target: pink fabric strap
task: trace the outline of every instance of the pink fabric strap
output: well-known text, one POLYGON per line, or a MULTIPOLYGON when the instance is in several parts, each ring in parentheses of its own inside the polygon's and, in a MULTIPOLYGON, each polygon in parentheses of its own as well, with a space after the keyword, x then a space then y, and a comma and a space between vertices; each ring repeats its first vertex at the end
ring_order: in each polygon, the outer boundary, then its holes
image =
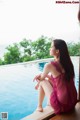
POLYGON ((58 72, 62 73, 62 71, 59 66, 57 62, 51 61, 51 64, 55 66, 58 72))

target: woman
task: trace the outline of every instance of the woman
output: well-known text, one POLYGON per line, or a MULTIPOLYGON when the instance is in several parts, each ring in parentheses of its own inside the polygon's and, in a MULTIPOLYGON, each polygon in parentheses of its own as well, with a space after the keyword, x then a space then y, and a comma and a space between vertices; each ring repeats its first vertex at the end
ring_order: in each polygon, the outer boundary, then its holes
POLYGON ((56 39, 52 41, 50 51, 50 55, 53 56, 54 56, 54 60, 49 63, 46 64, 43 70, 42 74, 40 74, 36 76, 35 76, 34 80, 38 80, 39 82, 37 86, 38 87, 39 85, 39 92, 38 105, 37 110, 41 112, 43 111, 42 105, 45 94, 48 98, 48 105, 51 105, 53 107, 55 114, 57 114, 63 112, 68 112, 72 109, 73 109, 75 105, 77 102, 77 92, 75 87, 74 80, 75 75, 74 72, 74 68, 70 58, 67 46, 64 40, 58 39, 56 39), (48 74, 51 73, 51 76, 48 74), (48 78, 48 80, 45 79, 48 78))

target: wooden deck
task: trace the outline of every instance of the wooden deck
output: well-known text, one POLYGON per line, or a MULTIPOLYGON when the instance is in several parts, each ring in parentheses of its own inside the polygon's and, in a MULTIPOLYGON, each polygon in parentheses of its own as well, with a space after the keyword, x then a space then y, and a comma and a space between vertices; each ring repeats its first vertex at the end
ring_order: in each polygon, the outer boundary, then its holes
MULTIPOLYGON (((56 115, 50 119, 48 120, 80 120, 80 102, 78 102, 75 107, 75 109, 68 113, 60 114, 61 115, 56 115)), ((46 118, 46 120, 47 120, 47 119, 46 118)))

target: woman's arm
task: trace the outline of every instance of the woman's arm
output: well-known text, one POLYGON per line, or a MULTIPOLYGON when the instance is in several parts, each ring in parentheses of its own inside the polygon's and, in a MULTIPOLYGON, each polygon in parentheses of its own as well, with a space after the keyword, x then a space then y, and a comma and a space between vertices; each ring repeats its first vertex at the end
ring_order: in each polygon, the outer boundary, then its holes
POLYGON ((49 63, 47 63, 44 67, 42 74, 39 76, 38 80, 42 81, 43 80, 47 77, 47 78, 51 79, 50 78, 48 74, 50 71, 51 64, 49 63))
POLYGON ((51 75, 48 74, 46 77, 49 79, 47 80, 51 80, 51 75))

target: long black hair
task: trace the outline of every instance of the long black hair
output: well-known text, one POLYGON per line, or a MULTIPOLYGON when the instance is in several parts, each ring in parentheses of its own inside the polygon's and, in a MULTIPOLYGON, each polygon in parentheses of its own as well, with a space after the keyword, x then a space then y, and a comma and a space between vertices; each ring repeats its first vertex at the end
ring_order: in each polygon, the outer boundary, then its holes
POLYGON ((66 79, 66 80, 70 81, 69 80, 75 77, 74 68, 74 67, 69 54, 67 45, 65 41, 61 39, 57 39, 53 40, 55 48, 59 50, 60 54, 60 62, 65 71, 66 79))

